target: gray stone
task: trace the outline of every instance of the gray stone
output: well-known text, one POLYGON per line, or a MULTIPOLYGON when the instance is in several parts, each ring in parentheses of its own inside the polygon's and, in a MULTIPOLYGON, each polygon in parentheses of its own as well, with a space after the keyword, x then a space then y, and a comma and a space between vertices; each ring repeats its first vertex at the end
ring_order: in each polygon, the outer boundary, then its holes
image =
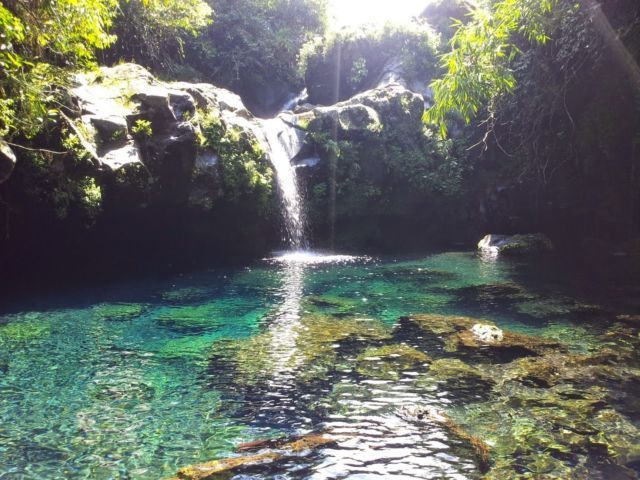
POLYGON ((102 141, 106 143, 115 140, 121 140, 127 137, 127 128, 128 128, 126 119, 122 116, 112 115, 101 116, 96 114, 90 117, 90 122, 98 132, 102 141))
POLYGON ((109 151, 101 157, 101 162, 111 170, 115 171, 125 166, 136 163, 142 164, 141 155, 139 149, 132 143, 128 143, 120 148, 113 149, 109 151))

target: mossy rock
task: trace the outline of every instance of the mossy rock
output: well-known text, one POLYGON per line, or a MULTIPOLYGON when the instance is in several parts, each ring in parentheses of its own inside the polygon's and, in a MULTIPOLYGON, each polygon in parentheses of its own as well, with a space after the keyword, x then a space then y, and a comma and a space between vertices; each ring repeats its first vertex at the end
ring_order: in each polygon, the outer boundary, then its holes
POLYGON ((163 292, 161 295, 162 300, 172 303, 190 303, 197 301, 204 300, 205 297, 210 294, 210 291, 204 288, 194 287, 184 287, 163 292))
POLYGON ((554 298, 542 298, 529 300, 516 305, 516 310, 521 313, 537 318, 544 319, 550 317, 559 317, 582 313, 587 313, 600 311, 601 307, 594 305, 581 303, 566 297, 556 297, 554 298))
POLYGON ((298 336, 296 343, 298 347, 309 360, 321 355, 328 350, 333 351, 337 343, 348 340, 353 341, 379 341, 391 339, 391 331, 378 321, 363 317, 336 318, 331 316, 311 314, 303 317, 297 329, 298 336))
POLYGON ((139 317, 145 313, 147 309, 147 305, 135 303, 103 303, 97 305, 92 308, 92 314, 98 319, 102 321, 130 321, 139 317))
POLYGON ((445 358, 443 359, 439 359, 432 362, 429 369, 429 376, 438 381, 445 381, 454 380, 458 381, 473 380, 486 380, 485 376, 481 370, 464 362, 461 360, 453 358, 445 358))
POLYGON ((565 345, 552 339, 501 330, 492 322, 487 320, 468 317, 433 314, 419 314, 404 318, 426 332, 441 339, 447 352, 455 353, 455 352, 479 355, 489 357, 497 361, 511 360, 519 357, 539 355, 551 351, 566 351, 565 345))
POLYGON ((40 323, 37 321, 13 321, 0 326, 0 343, 4 343, 17 342, 17 343, 28 342, 44 338, 50 335, 51 330, 49 325, 45 323, 40 323))
POLYGON ((200 333, 217 328, 220 324, 219 317, 221 313, 219 308, 213 305, 207 304, 195 305, 169 307, 158 313, 157 321, 160 325, 180 333, 200 333))
POLYGON ((356 362, 357 362, 356 369, 359 374, 367 377, 393 380, 397 380, 403 371, 414 369, 419 369, 432 361, 431 357, 420 351, 414 348, 404 344, 393 344, 380 347, 368 347, 357 357, 356 362))
POLYGON ((472 297, 480 302, 513 301, 517 301, 534 300, 538 298, 538 295, 525 289, 525 288, 514 282, 500 282, 502 283, 473 285, 456 289, 455 293, 464 297, 472 297))
POLYGON ((219 348, 214 347, 213 355, 223 358, 232 363, 237 373, 236 382, 245 385, 253 385, 267 380, 277 373, 274 369, 290 369, 300 381, 306 382, 325 377, 327 372, 336 367, 338 349, 343 342, 378 341, 388 340, 392 337, 390 330, 377 321, 364 318, 339 318, 326 315, 310 314, 304 316, 290 333, 295 339, 293 345, 283 344, 277 336, 277 329, 267 330, 257 335, 244 339, 235 339, 225 343, 219 348))
POLYGON ((354 314, 360 302, 353 299, 335 296, 325 295, 320 295, 316 296, 308 296, 303 299, 303 309, 311 313, 330 314, 338 316, 345 316, 354 314))
POLYGON ((185 336, 187 337, 176 338, 165 341, 158 349, 154 351, 156 356, 165 359, 189 359, 206 361, 209 353, 216 338, 209 336, 185 336))

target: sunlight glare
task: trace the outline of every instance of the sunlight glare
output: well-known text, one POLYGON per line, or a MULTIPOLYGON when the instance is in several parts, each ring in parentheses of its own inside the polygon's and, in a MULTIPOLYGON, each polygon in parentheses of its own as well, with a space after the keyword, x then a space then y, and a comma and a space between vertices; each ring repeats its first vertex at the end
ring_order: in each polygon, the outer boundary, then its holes
POLYGON ((413 17, 419 15, 429 2, 428 0, 329 0, 329 13, 332 25, 336 28, 359 26, 366 24, 381 25, 388 22, 395 23, 403 23, 408 21, 413 17))

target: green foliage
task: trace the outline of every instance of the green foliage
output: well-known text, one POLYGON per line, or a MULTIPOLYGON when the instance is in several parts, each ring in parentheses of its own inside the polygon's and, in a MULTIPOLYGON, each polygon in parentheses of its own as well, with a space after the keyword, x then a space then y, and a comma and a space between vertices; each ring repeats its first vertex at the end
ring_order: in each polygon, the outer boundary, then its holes
POLYGON ((172 72, 179 68, 178 64, 184 60, 184 46, 186 41, 198 35, 205 27, 211 23, 212 9, 204 0, 119 0, 119 15, 114 20, 114 31, 118 39, 106 56, 110 60, 124 59, 131 60, 160 72, 172 72))
POLYGON ((208 0, 215 12, 215 20, 199 38, 188 44, 187 63, 203 73, 207 80, 239 92, 244 96, 263 91, 265 87, 277 87, 289 90, 300 87, 302 82, 296 68, 296 61, 301 46, 314 35, 325 31, 326 0, 208 0))
POLYGON ((109 32, 117 0, 61 0, 54 2, 42 2, 34 0, 10 0, 0 5, 0 31, 4 33, 0 39, 0 66, 2 70, 0 76, 0 134, 11 138, 19 133, 28 138, 35 136, 47 122, 48 118, 55 117, 60 87, 66 85, 68 68, 93 66, 94 51, 108 46, 115 39, 109 32))
POLYGON ((96 52, 112 45, 117 38, 114 32, 122 35, 117 50, 122 51, 122 44, 139 53, 138 59, 147 58, 150 64, 181 48, 184 35, 194 35, 209 22, 211 10, 203 0, 121 0, 61 0, 53 1, 25 0, 9 0, 0 5, 0 132, 1 136, 12 138, 18 136, 31 139, 48 126, 55 124, 62 99, 61 91, 68 85, 71 72, 80 68, 92 68, 95 64, 96 52))
POLYGON ((362 27, 357 29, 346 29, 331 32, 324 37, 318 37, 305 44, 300 53, 299 68, 305 79, 312 103, 332 104, 336 99, 343 100, 364 89, 380 74, 390 61, 397 59, 407 81, 430 79, 435 73, 437 61, 436 56, 437 38, 430 27, 423 23, 412 23, 407 25, 397 25, 389 24, 375 29, 362 27), (340 79, 339 91, 335 92, 336 74, 340 79))
MULTIPOLYGON (((101 210, 102 202, 102 189, 97 179, 89 174, 89 170, 82 156, 83 150, 70 150, 71 155, 64 157, 58 156, 54 158, 44 152, 29 152, 23 155, 14 172, 11 185, 11 194, 17 202, 23 202, 33 208, 30 215, 36 215, 43 219, 58 221, 72 218, 79 221, 83 226, 88 227, 94 223, 101 210)), ((75 145, 74 135, 68 135, 64 142, 70 146, 75 145)))
POLYGON ((266 213, 270 209, 273 192, 273 173, 268 163, 265 159, 265 153, 256 140, 237 130, 225 127, 218 116, 199 113, 202 119, 200 126, 202 133, 201 148, 214 150, 220 156, 219 171, 222 182, 223 196, 227 201, 234 202, 249 199, 254 202, 260 212, 266 213))
POLYGON ((437 124, 443 136, 447 133, 446 119, 452 114, 459 115, 467 124, 482 109, 487 107, 492 113, 496 99, 513 91, 515 84, 512 62, 520 50, 516 43, 516 37, 520 36, 530 42, 543 43, 549 40, 546 31, 548 15, 552 10, 556 0, 501 0, 479 6, 470 13, 471 18, 466 24, 459 20, 454 22, 456 31, 451 40, 451 50, 442 55, 442 66, 446 69, 446 73, 431 84, 434 94, 434 105, 425 113, 425 121, 437 124))
POLYGON ((152 125, 150 121, 145 119, 138 119, 132 127, 131 132, 134 137, 138 140, 143 141, 149 139, 153 136, 153 132, 152 125))
POLYGON ((470 3, 464 0, 432 0, 425 8, 421 15, 434 29, 435 31, 441 35, 441 39, 443 43, 448 43, 456 30, 454 23, 456 21, 466 22, 470 9, 470 3))

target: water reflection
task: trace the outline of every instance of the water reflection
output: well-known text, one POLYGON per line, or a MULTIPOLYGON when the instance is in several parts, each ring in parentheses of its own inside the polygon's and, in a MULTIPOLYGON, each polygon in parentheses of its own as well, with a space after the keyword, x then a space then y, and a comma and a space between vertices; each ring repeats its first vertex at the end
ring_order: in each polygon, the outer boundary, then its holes
MULTIPOLYGON (((425 382, 426 365, 399 372, 388 372, 389 359, 365 357, 367 362, 373 362, 373 376, 359 373, 358 365, 367 347, 402 342, 399 336, 395 341, 390 328, 387 335, 366 337, 358 333, 340 338, 331 347, 335 352, 332 365, 326 370, 322 381, 308 381, 310 367, 307 337, 301 334, 308 326, 304 320, 303 304, 305 292, 305 279, 316 265, 353 262, 355 257, 316 254, 305 252, 291 252, 272 259, 280 265, 281 284, 277 292, 279 303, 265 329, 269 339, 269 364, 265 380, 266 388, 253 392, 252 401, 260 396, 260 405, 256 414, 257 423, 291 428, 290 433, 303 433, 312 430, 330 435, 337 440, 335 444, 251 478, 270 478, 277 472, 282 478, 323 480, 352 478, 383 479, 476 478, 477 470, 472 453, 456 445, 445 428, 437 423, 417 423, 398 415, 398 408, 405 407, 441 408, 450 402, 448 392, 439 390, 436 384, 425 382), (392 379, 376 375, 376 370, 392 374, 392 379)), ((367 326, 368 319, 331 317, 328 321, 336 324, 361 321, 367 326)))
POLYGON ((277 309, 268 327, 271 340, 270 353, 273 379, 269 383, 276 385, 280 385, 292 379, 292 374, 300 364, 301 360, 300 353, 297 348, 297 338, 299 333, 304 285, 306 264, 297 262, 282 262, 282 284, 277 295, 281 299, 281 303, 277 309))

